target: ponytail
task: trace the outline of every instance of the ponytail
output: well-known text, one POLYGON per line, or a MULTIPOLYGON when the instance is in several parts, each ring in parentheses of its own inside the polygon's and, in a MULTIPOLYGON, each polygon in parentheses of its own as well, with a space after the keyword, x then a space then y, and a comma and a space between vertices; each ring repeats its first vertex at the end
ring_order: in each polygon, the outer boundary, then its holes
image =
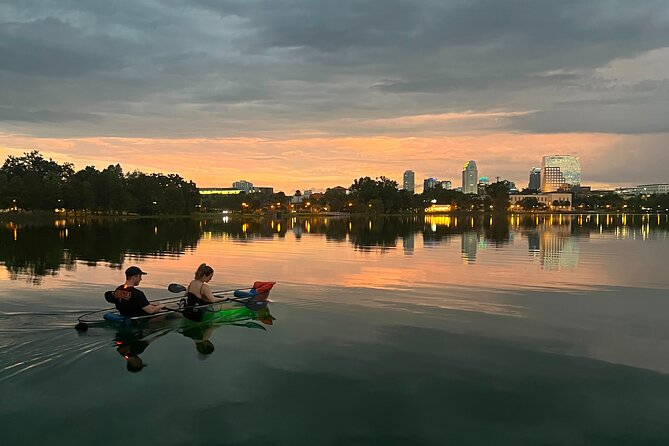
POLYGON ((201 280, 204 276, 208 276, 212 274, 213 274, 214 270, 209 266, 205 264, 207 263, 202 263, 196 270, 194 278, 197 280, 201 280))

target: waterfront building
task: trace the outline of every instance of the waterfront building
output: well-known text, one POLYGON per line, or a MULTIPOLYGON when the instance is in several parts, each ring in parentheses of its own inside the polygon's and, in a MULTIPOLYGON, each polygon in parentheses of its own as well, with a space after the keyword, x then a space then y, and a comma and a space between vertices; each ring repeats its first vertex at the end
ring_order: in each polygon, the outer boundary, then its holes
POLYGON ((253 190, 253 184, 245 180, 240 180, 238 181, 233 183, 232 186, 234 188, 244 192, 249 195, 253 190))
POLYGON ((464 164, 462 175, 462 192, 466 194, 477 194, 478 190, 478 170, 475 161, 471 160, 464 164))
POLYGON ((550 210, 572 210, 573 201, 571 192, 549 192, 548 193, 532 194, 517 194, 509 195, 509 201, 512 209, 520 207, 519 202, 526 198, 536 198, 538 203, 543 204, 550 210))
POLYGON ((423 180, 423 191, 428 191, 426 190, 432 189, 436 187, 439 181, 435 178, 428 178, 423 180))
POLYGON ((529 178, 528 189, 537 191, 541 190, 541 168, 537 167, 533 167, 530 173, 529 178))
POLYGON ((415 193, 415 172, 411 170, 406 170, 403 175, 403 190, 407 191, 411 193, 415 193))
POLYGON ((271 195, 275 192, 274 191, 273 187, 254 187, 253 190, 254 193, 261 193, 267 195, 271 195))
POLYGON ((638 185, 636 188, 636 194, 641 195, 664 194, 669 193, 669 183, 657 183, 655 184, 650 184, 638 185))
POLYGON ((215 187, 213 188, 198 188, 199 193, 202 195, 234 195, 239 194, 243 191, 235 188, 219 188, 215 187))
POLYGON ((489 185, 489 178, 484 176, 480 177, 478 182, 477 189, 479 195, 484 195, 486 187, 489 185))
POLYGON ((541 176, 541 192, 551 192, 561 190, 569 190, 580 185, 581 177, 580 161, 578 156, 570 155, 552 155, 548 156, 544 156, 542 161, 541 176))

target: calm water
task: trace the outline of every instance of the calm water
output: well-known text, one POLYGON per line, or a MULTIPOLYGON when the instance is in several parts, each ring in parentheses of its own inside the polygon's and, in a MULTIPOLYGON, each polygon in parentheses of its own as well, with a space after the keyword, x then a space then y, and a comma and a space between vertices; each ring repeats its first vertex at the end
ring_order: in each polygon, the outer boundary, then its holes
POLYGON ((669 254, 669 218, 665 216, 581 216, 512 217, 508 219, 453 217, 358 220, 339 219, 269 220, 61 220, 40 225, 18 224, 0 216, 0 436, 3 444, 320 445, 664 445, 669 444, 669 254), (132 263, 149 272, 141 286, 151 299, 169 297, 168 283, 186 283, 200 262, 211 264, 216 272, 212 285, 219 289, 249 287, 254 280, 277 281, 267 311, 254 319, 202 329, 175 320, 124 330, 102 324, 80 334, 73 328, 81 312, 107 307, 102 293, 123 281, 122 271, 132 263), (143 369, 130 373, 124 355, 141 358, 143 369), (207 338, 210 349, 203 353, 202 344, 207 338))

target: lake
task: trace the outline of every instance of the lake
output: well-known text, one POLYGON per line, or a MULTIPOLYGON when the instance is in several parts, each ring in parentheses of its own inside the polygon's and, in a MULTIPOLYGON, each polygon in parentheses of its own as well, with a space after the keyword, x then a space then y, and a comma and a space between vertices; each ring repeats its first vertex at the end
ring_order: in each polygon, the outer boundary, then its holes
POLYGON ((0 437, 5 445, 62 444, 267 445, 669 445, 669 273, 669 215, 554 215, 391 217, 386 218, 200 219, 58 219, 47 224, 18 223, 0 215, 0 437), (202 261, 214 267, 213 289, 248 289, 254 281, 277 281, 267 306, 247 319, 207 327, 185 326, 180 318, 131 328, 93 323, 85 333, 73 329, 82 313, 108 307, 102 295, 124 281, 123 270, 133 264, 148 272, 140 286, 150 299, 169 298, 169 283, 187 284, 202 261))

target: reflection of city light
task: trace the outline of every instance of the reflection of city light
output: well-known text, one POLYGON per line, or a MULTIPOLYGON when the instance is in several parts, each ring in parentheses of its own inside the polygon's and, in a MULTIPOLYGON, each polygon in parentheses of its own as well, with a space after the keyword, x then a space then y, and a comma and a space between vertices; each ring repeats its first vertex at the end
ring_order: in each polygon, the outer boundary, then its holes
POLYGON ((279 233, 281 232, 281 225, 279 222, 277 225, 276 231, 279 233))
POLYGON ((157 235, 158 231, 158 227, 156 226, 154 226, 154 234, 157 235))
POLYGON ((305 223, 305 228, 308 234, 309 232, 310 234, 311 226, 311 225, 309 221, 308 221, 306 222, 305 223))
POLYGON ((242 226, 242 232, 245 233, 247 232, 249 228, 249 224, 248 223, 244 223, 242 226))
POLYGON ((443 226, 450 227, 452 223, 453 219, 449 216, 443 216, 431 215, 429 216, 425 216, 425 223, 431 225, 431 227, 435 228, 439 226, 443 226))

